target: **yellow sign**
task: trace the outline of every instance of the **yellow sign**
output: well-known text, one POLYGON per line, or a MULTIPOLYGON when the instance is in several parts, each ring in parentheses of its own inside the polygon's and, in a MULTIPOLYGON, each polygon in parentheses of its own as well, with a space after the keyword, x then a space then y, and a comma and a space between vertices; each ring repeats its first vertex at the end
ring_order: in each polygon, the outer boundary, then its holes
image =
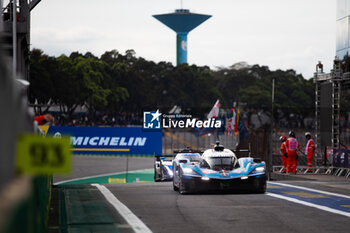
POLYGON ((49 125, 40 125, 42 126, 37 126, 43 131, 43 135, 46 136, 49 129, 49 125))
POLYGON ((126 183, 126 179, 124 178, 125 179, 119 178, 108 178, 108 183, 126 183))
POLYGON ((44 138, 40 136, 28 134, 20 136, 17 142, 17 147, 16 166, 19 172, 33 174, 66 174, 70 173, 71 169, 71 153, 70 138, 44 138))

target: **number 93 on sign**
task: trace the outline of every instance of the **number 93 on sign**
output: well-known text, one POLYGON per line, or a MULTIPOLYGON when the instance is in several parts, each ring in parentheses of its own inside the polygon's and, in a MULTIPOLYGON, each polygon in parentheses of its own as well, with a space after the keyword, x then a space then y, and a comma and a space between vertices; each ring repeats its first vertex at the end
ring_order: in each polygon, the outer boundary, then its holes
POLYGON ((18 171, 22 173, 35 174, 69 174, 71 170, 71 151, 70 140, 68 137, 56 138, 46 137, 46 138, 36 135, 26 134, 19 137, 17 142, 16 159, 16 167, 18 171))

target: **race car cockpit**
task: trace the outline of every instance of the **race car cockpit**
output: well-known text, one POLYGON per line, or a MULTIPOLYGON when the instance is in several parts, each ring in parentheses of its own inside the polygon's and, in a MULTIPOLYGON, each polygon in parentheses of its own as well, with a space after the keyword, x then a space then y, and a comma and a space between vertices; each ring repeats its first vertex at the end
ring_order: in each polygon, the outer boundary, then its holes
POLYGON ((223 170, 232 170, 235 168, 239 167, 238 160, 234 153, 230 150, 226 149, 221 145, 217 142, 215 147, 213 148, 215 149, 205 151, 202 156, 203 159, 200 164, 200 167, 205 168, 210 168, 210 169, 218 171, 223 170))
POLYGON ((209 157, 204 160, 209 166, 212 170, 220 171, 221 170, 232 170, 235 166, 235 157, 209 157))

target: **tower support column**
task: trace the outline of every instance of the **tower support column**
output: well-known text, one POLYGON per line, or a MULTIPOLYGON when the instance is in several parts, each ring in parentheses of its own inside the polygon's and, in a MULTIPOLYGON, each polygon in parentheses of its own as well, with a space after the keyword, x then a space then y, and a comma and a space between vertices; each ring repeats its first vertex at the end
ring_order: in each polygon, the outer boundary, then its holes
POLYGON ((187 37, 188 33, 178 32, 177 35, 176 45, 177 51, 177 65, 185 63, 187 63, 187 37))

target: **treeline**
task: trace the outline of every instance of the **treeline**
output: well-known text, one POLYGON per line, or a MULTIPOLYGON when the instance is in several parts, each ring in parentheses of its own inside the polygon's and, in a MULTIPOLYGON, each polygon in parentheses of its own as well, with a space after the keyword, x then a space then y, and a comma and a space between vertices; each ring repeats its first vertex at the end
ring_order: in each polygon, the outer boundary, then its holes
POLYGON ((181 106, 182 110, 196 116, 202 116, 209 111, 217 99, 221 99, 221 107, 231 109, 233 102, 243 103, 244 108, 270 110, 271 106, 272 80, 275 79, 275 106, 286 114, 292 113, 301 114, 305 116, 313 114, 314 102, 314 85, 312 80, 307 80, 293 70, 284 71, 280 70, 272 71, 266 66, 254 65, 250 66, 245 63, 238 63, 230 67, 213 70, 206 66, 186 65, 173 66, 170 62, 162 62, 157 63, 135 56, 134 50, 127 50, 124 55, 115 50, 105 52, 100 58, 89 52, 82 54, 74 52, 67 56, 52 57, 45 54, 40 49, 32 49, 30 56, 31 61, 29 97, 30 103, 42 106, 42 111, 47 110, 47 103, 59 106, 62 113, 72 114, 78 105, 84 105, 88 110, 89 114, 94 115, 98 113, 113 115, 123 112, 132 113, 158 109, 164 112, 169 111, 174 105, 181 106))

